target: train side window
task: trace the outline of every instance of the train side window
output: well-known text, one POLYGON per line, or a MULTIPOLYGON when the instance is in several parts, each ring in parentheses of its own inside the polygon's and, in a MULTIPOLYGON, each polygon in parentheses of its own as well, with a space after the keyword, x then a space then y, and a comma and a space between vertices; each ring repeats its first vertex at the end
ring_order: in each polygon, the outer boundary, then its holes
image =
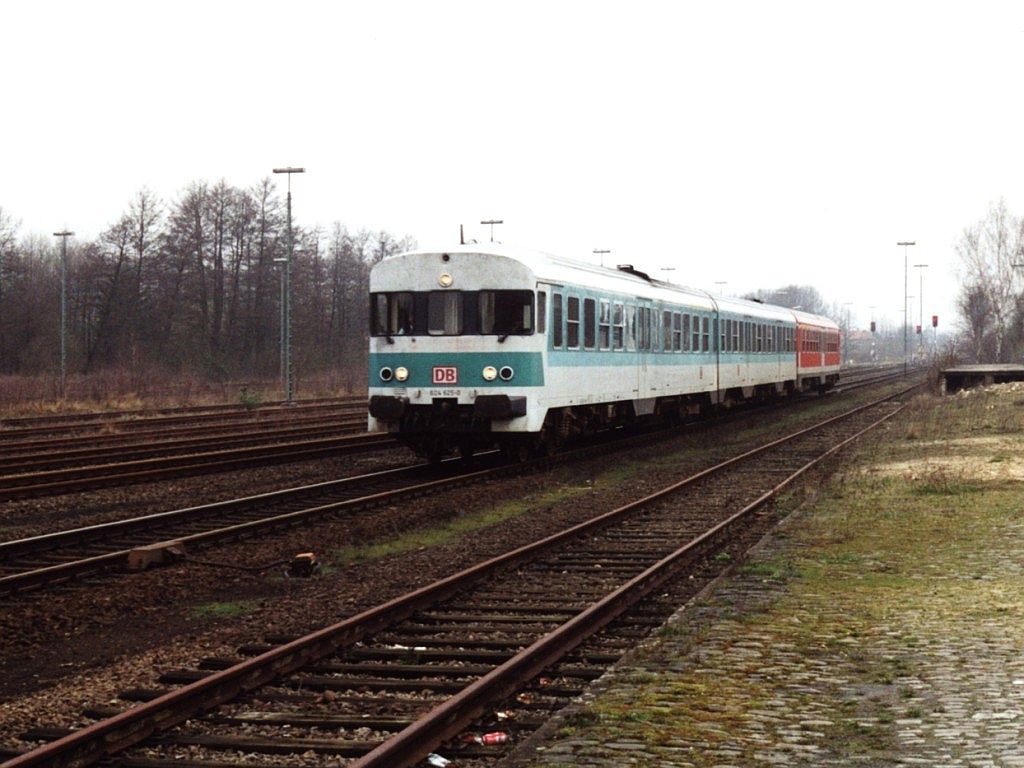
POLYGON ((609 300, 600 299, 599 316, 599 330, 598 337, 600 349, 610 349, 610 342, 611 307, 609 300))
POLYGON ((539 290, 537 300, 537 332, 543 334, 546 330, 546 325, 547 293, 539 290))
POLYGON ((626 315, 625 324, 627 333, 626 338, 626 347, 628 351, 636 351, 636 307, 628 304, 625 308, 626 315))
POLYGON ((691 317, 687 312, 682 315, 683 326, 682 333, 683 347, 683 351, 687 352, 691 351, 691 333, 690 329, 691 325, 691 317))
POLYGON ((612 340, 614 349, 621 350, 624 348, 625 331, 625 318, 623 304, 615 301, 612 308, 612 340))
POLYGON ((672 315, 671 311, 666 310, 662 312, 662 350, 668 352, 672 350, 672 315))
POLYGON ((723 352, 727 351, 727 321, 725 320, 716 318, 715 323, 718 327, 720 332, 717 334, 719 338, 719 352, 723 352))
POLYGON ((552 347, 559 350, 563 345, 563 295, 558 293, 552 293, 552 347))
POLYGON ((428 294, 427 311, 427 330, 429 335, 461 335, 463 331, 463 297, 461 292, 455 291, 433 291, 428 294))
POLYGON ((578 349, 580 345, 579 340, 580 309, 579 305, 580 301, 578 297, 573 296, 569 296, 567 302, 567 346, 571 349, 578 349))
POLYGON ((478 295, 479 333, 487 335, 507 336, 512 335, 529 335, 533 333, 533 306, 534 298, 533 291, 525 290, 481 290, 478 295))
POLYGON ((673 312, 673 336, 672 347, 673 351, 678 353, 682 351, 682 325, 681 314, 678 312, 673 312))
POLYGON ((595 331, 596 309, 596 303, 594 299, 588 298, 584 300, 584 315, 583 319, 584 327, 584 347, 592 350, 595 346, 595 331))
POLYGON ((739 335, 738 322, 734 319, 731 323, 732 333, 732 343, 731 348, 733 352, 739 351, 739 335))
POLYGON ((388 326, 388 299, 387 294, 381 293, 376 293, 371 295, 371 334, 375 336, 379 336, 384 334, 388 326))
POLYGON ((705 316, 702 319, 702 351, 706 352, 710 351, 710 319, 705 316))
POLYGON ((694 352, 698 352, 700 349, 700 318, 696 315, 692 315, 691 320, 691 327, 692 331, 691 336, 691 345, 690 349, 694 352))
POLYGON ((374 293, 373 330, 374 334, 383 336, 396 335, 411 335, 414 331, 415 304, 413 293, 409 292, 374 293))

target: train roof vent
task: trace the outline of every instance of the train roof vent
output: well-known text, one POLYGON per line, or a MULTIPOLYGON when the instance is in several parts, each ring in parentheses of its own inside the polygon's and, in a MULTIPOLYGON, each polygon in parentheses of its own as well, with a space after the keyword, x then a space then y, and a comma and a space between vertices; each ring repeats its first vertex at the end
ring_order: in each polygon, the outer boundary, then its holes
POLYGON ((631 264, 621 264, 616 266, 618 270, 637 276, 651 283, 651 277, 646 273, 638 270, 631 264))

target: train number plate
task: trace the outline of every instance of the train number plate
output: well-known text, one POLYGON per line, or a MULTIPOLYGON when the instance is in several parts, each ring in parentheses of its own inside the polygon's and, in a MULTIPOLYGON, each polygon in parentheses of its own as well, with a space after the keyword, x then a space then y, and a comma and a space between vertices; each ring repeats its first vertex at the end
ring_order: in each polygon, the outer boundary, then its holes
POLYGON ((453 366, 434 366, 432 369, 432 384, 437 385, 454 385, 458 383, 457 367, 453 366))

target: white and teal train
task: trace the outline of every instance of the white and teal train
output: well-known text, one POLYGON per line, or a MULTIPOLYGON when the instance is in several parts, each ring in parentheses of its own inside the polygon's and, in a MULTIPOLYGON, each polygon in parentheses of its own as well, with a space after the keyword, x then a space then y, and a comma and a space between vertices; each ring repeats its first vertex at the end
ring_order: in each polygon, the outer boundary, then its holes
POLYGON ((656 280, 630 266, 607 268, 493 243, 456 246, 446 251, 414 252, 389 257, 375 266, 370 276, 369 431, 393 433, 422 456, 435 460, 456 449, 466 455, 477 448, 496 445, 518 457, 546 450, 568 438, 654 416, 671 422, 741 401, 833 386, 839 377, 839 330, 832 320, 776 306, 722 297, 656 280))

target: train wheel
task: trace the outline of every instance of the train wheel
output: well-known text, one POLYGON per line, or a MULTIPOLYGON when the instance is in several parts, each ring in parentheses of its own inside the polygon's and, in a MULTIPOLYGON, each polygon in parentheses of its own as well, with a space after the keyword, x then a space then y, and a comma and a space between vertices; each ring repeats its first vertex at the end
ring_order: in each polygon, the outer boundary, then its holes
POLYGON ((530 453, 529 446, 524 443, 516 442, 502 445, 501 450, 502 454, 509 463, 522 463, 530 459, 530 453))

